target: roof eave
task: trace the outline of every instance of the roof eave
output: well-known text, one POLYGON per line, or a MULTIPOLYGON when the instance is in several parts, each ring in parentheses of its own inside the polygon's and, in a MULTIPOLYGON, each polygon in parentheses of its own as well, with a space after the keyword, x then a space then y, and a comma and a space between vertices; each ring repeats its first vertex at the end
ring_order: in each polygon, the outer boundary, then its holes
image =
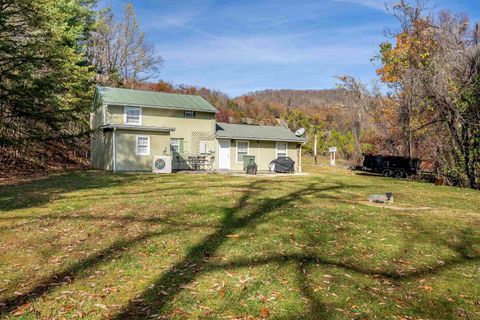
POLYGON ((115 129, 128 130, 149 131, 168 132, 172 132, 176 130, 176 128, 170 127, 160 127, 150 126, 132 125, 112 124, 108 124, 103 126, 99 128, 103 130, 108 129, 115 129))
POLYGON ((267 141, 278 142, 276 141, 285 142, 305 143, 308 141, 301 139, 303 140, 291 139, 287 139, 281 138, 283 139, 269 138, 249 137, 229 136, 222 136, 216 135, 216 138, 219 139, 225 139, 244 140, 250 140, 263 141, 267 141))
POLYGON ((140 107, 155 108, 159 109, 174 110, 183 110, 199 112, 212 113, 219 113, 219 111, 215 109, 215 111, 211 110, 207 110, 201 109, 203 110, 188 108, 182 108, 158 106, 141 104, 132 104, 116 102, 107 102, 104 104, 114 106, 140 107))

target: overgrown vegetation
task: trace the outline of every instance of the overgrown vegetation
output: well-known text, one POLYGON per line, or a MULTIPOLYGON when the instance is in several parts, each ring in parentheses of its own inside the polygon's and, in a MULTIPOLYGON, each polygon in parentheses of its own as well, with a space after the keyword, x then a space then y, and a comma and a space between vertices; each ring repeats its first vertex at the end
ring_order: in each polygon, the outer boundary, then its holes
POLYGON ((455 16, 448 12, 442 12, 436 16, 428 15, 425 9, 428 0, 417 0, 413 5, 404 0, 400 0, 392 8, 392 15, 399 20, 400 30, 389 34, 395 39, 395 43, 385 42, 381 46, 379 59, 383 65, 377 71, 383 82, 387 84, 392 91, 386 96, 379 91, 368 91, 364 85, 349 77, 342 77, 343 87, 357 94, 357 98, 364 110, 373 120, 374 127, 378 129, 374 134, 390 144, 390 148, 404 155, 435 159, 435 170, 446 177, 452 184, 474 188, 479 188, 480 172, 480 101, 478 91, 478 85, 480 77, 480 36, 479 25, 470 26, 467 16, 455 16))
POLYGON ((434 186, 429 184, 352 174, 346 171, 323 166, 304 165, 310 176, 240 177, 212 174, 184 174, 166 175, 75 172, 0 186, 0 307, 3 317, 27 319, 61 318, 116 319, 155 318, 218 318, 241 319, 265 318, 340 319, 364 318, 379 319, 472 319, 480 317, 480 228, 479 191, 434 186), (395 204, 388 206, 372 205, 365 201, 368 194, 394 191, 395 204))
MULTIPOLYGON (((2 175, 8 170, 21 170, 28 166, 33 172, 43 165, 45 159, 54 159, 67 165, 70 161, 69 151, 74 150, 79 135, 88 129, 89 100, 92 94, 92 71, 83 53, 83 47, 93 22, 93 1, 42 0, 36 1, 14 0, 0 1, 0 163, 2 175)), ((86 149, 79 149, 79 153, 84 155, 86 149)))
POLYGON ((53 167, 63 168, 80 164, 87 165, 89 157, 89 120, 94 86, 101 83, 126 85, 130 82, 147 79, 148 72, 155 72, 162 59, 153 53, 152 47, 140 30, 132 6, 127 4, 122 19, 114 19, 109 9, 96 11, 97 0, 42 0, 36 1, 6 0, 0 2, 0 171, 0 177, 17 173, 37 173, 53 167))

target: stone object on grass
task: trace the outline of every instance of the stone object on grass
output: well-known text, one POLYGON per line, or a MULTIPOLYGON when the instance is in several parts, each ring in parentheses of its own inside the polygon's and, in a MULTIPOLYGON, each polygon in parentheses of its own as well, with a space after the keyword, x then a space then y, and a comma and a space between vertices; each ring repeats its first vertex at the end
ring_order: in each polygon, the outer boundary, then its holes
POLYGON ((393 202, 393 194, 390 192, 389 192, 384 195, 370 195, 368 196, 368 200, 369 202, 380 203, 387 203, 392 204, 393 202))

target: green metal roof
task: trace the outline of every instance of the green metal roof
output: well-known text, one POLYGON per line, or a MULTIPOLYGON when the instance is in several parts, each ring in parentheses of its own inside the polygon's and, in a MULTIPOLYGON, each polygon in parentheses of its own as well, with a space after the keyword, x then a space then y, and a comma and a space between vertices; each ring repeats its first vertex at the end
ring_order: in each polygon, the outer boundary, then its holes
POLYGON ((152 91, 128 89, 107 87, 97 86, 97 92, 100 96, 104 104, 115 105, 140 106, 169 109, 188 110, 215 113, 219 111, 202 97, 194 95, 179 94, 165 93, 152 91))
POLYGON ((305 138, 298 137, 291 131, 287 128, 282 126, 269 126, 249 125, 239 124, 217 123, 216 128, 216 135, 218 139, 226 138, 224 139, 250 140, 273 141, 299 142, 305 142, 305 138))

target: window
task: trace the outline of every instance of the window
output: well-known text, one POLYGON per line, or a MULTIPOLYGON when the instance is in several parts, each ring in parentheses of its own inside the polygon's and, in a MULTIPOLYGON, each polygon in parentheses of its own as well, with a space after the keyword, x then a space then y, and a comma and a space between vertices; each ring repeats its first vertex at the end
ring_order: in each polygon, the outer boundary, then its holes
POLYGON ((248 141, 237 141, 237 163, 243 163, 243 156, 248 155, 248 151, 249 145, 248 141))
POLYGON ((196 112, 194 111, 185 110, 184 112, 184 116, 187 118, 195 118, 196 116, 196 112))
POLYGON ((208 153, 207 148, 207 142, 205 141, 200 141, 200 154, 206 154, 208 153))
POLYGON ((276 145, 276 157, 287 157, 287 143, 279 142, 277 142, 276 145))
POLYGON ((150 137, 148 136, 137 136, 136 139, 136 154, 139 155, 150 155, 150 137))
POLYGON ((183 139, 177 138, 172 138, 170 142, 171 152, 174 153, 174 152, 179 153, 183 153, 183 139))
POLYGON ((141 125, 141 108, 137 107, 124 107, 124 123, 127 124, 141 125))

